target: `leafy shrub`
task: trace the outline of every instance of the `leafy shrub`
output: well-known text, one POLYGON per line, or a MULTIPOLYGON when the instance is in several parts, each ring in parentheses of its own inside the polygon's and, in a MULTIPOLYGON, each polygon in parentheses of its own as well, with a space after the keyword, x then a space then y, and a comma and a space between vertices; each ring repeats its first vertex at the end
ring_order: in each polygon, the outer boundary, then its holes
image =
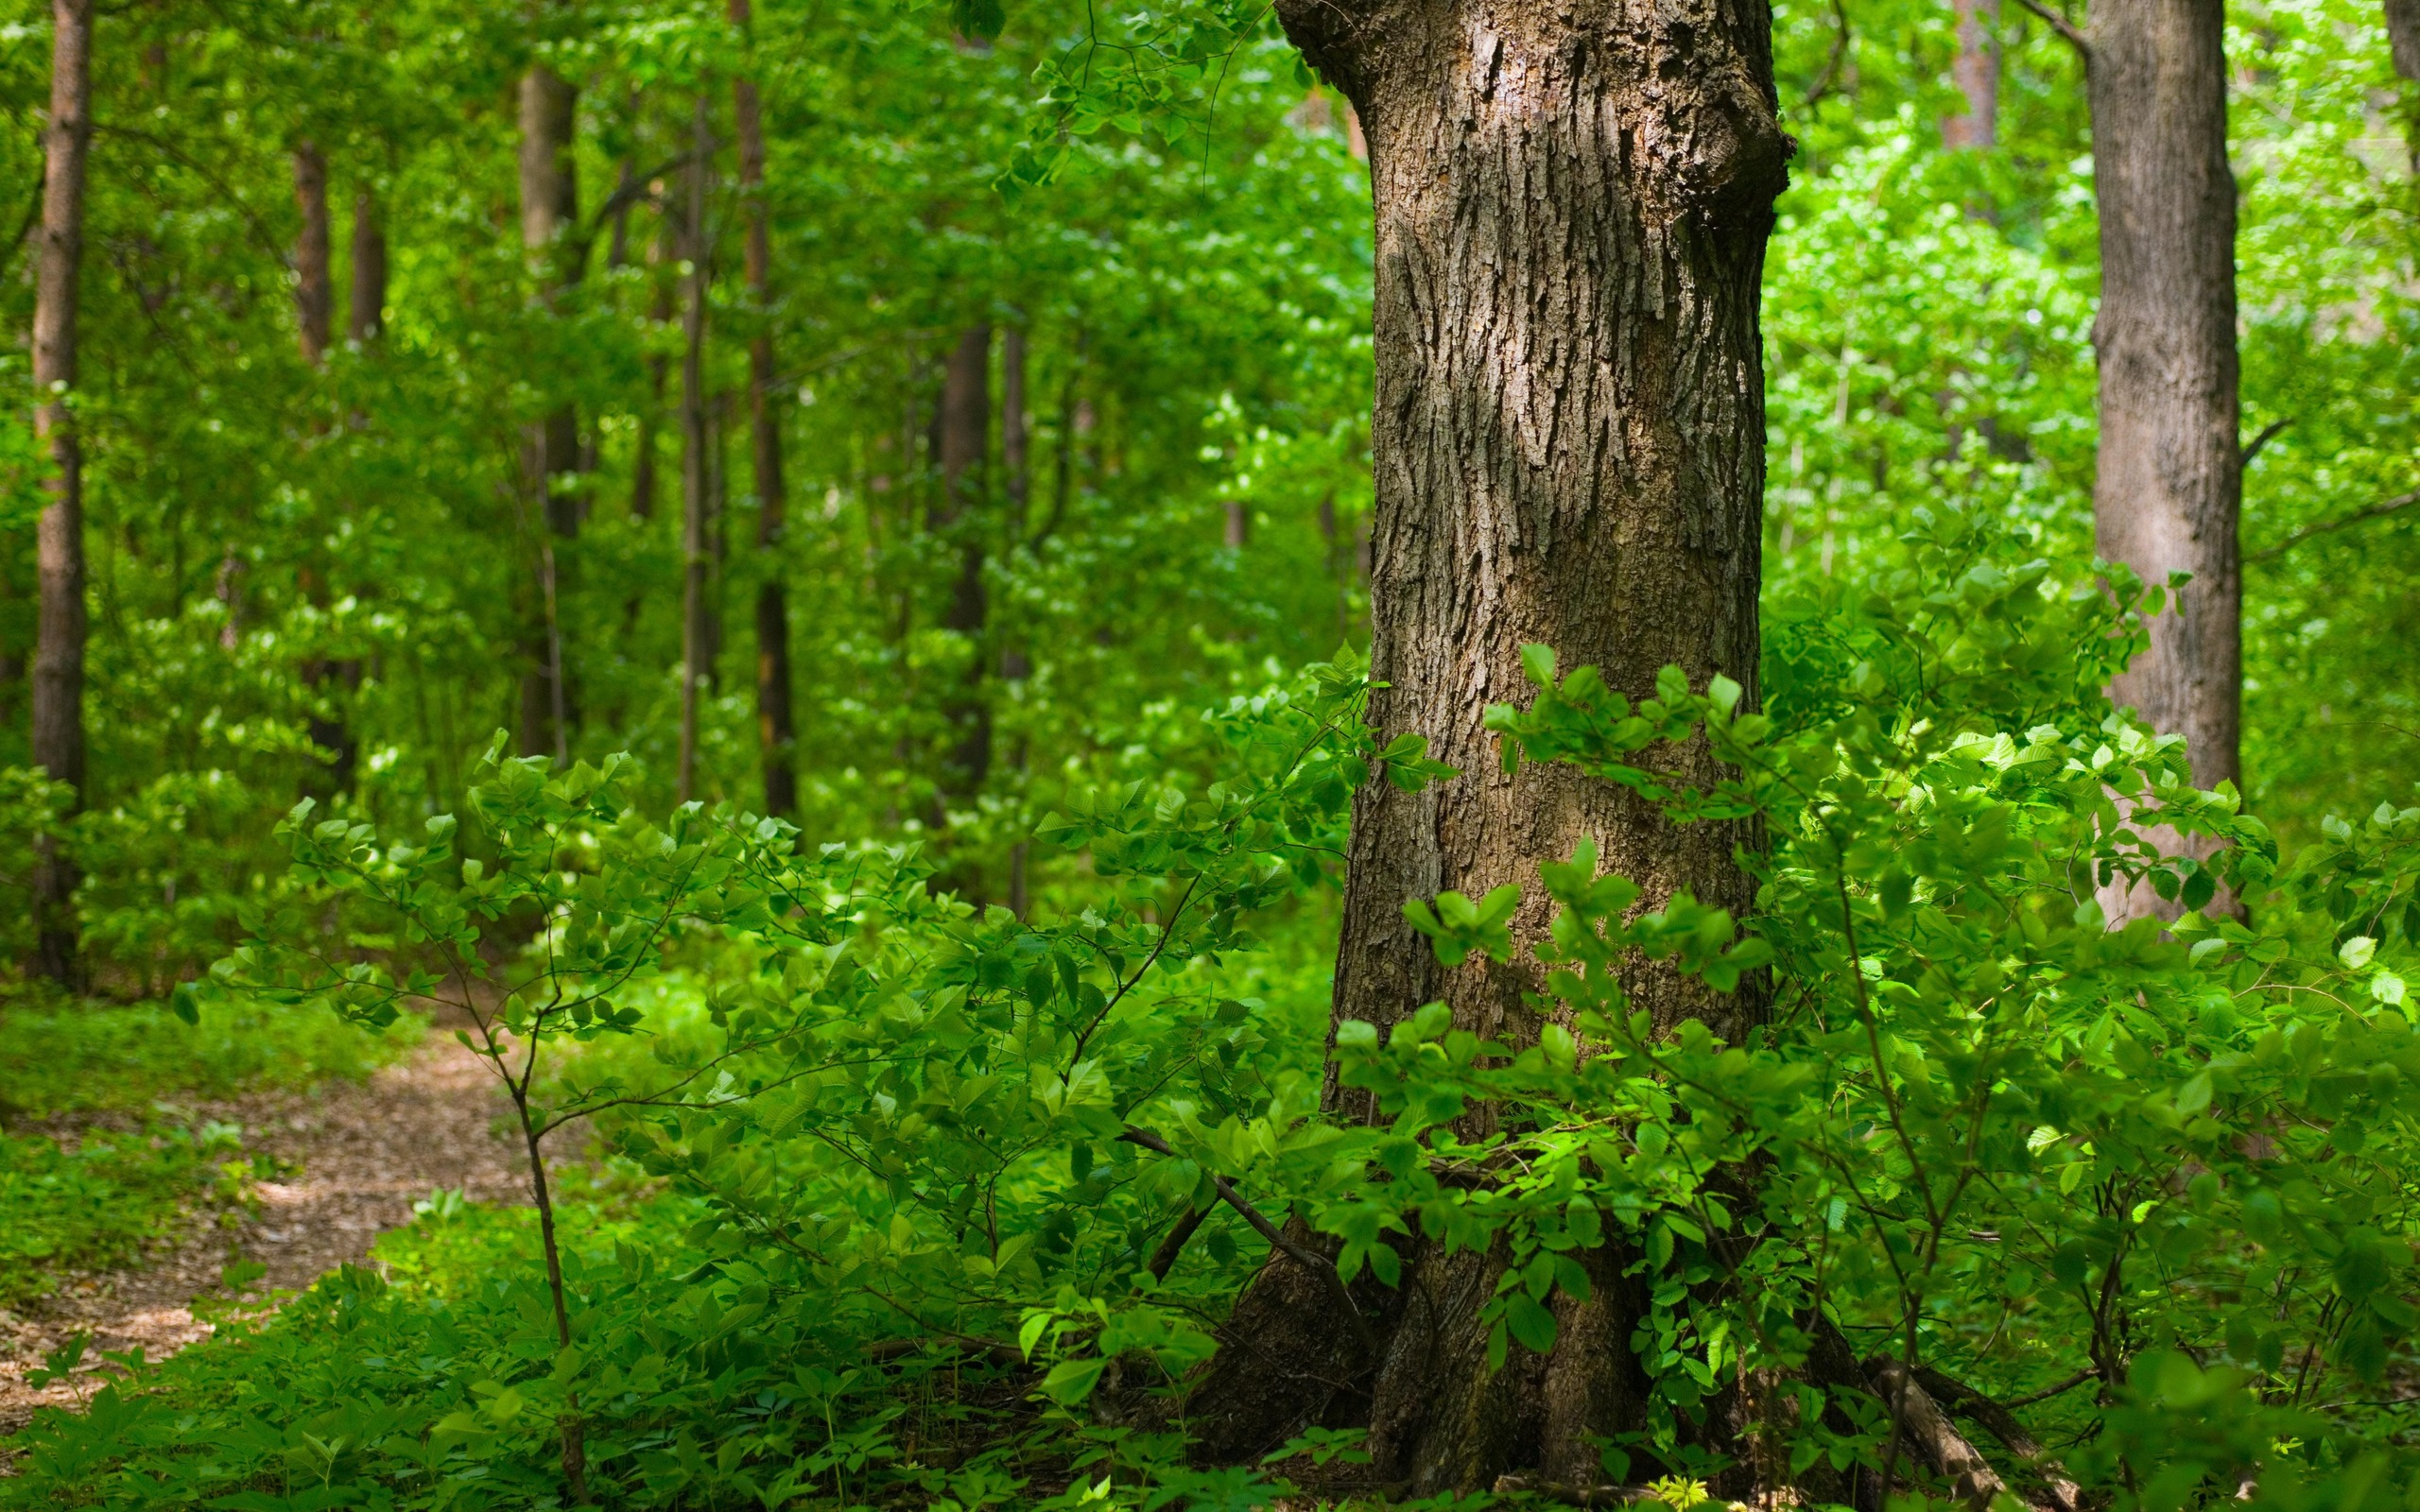
MULTIPOLYGON (((1645 1429, 1608 1446, 1607 1464, 1683 1493, 1720 1467, 1692 1428, 1715 1388, 1744 1371, 1789 1371, 1772 1433, 1791 1467, 1909 1466, 1859 1353, 1997 1397, 2039 1397, 2070 1474, 2095 1498, 2159 1511, 2250 1487, 2255 1505, 2366 1507, 2401 1500, 2411 1470, 2365 1384, 2411 1360, 2411 1022, 2420 810, 2383 806, 2288 863, 2230 793, 2192 790, 2177 746, 2109 712, 2098 690, 2135 648, 2161 591, 2064 589, 2021 541, 1955 515, 1919 514, 1895 567, 1777 610, 1768 712, 1670 675, 1636 703, 1531 649, 1532 704, 1491 712, 1510 761, 1568 761, 1690 821, 1760 819, 1759 911, 1744 924, 1682 895, 1651 912, 1586 850, 1540 869, 1558 908, 1534 1040, 1485 1042, 1434 1004, 1391 1027, 1339 1025, 1333 1073, 1388 1115, 1373 1127, 1321 1117, 1319 1040, 1301 1012, 1232 992, 1253 920, 1327 877, 1349 794, 1363 781, 1436 781, 1415 736, 1385 744, 1362 727, 1360 669, 1344 662, 1218 713, 1231 775, 1199 793, 1134 782, 1073 804, 1041 833, 1085 855, 1098 890, 1067 913, 1025 921, 933 896, 912 853, 833 845, 801 855, 787 826, 691 805, 656 827, 618 801, 612 771, 492 759, 473 798, 486 862, 458 861, 450 819, 406 846, 345 820, 288 825, 302 892, 216 973, 213 990, 385 1022, 416 995, 497 1002, 466 1038, 508 1080, 533 1142, 582 1115, 659 1188, 603 1252, 572 1211, 428 1238, 402 1296, 351 1276, 242 1347, 277 1352, 205 1388, 209 1350, 160 1376, 163 1395, 112 1397, 107 1432, 46 1421, 29 1472, 128 1505, 168 1479, 414 1503, 543 1502, 571 1481, 606 1499, 1158 1504, 1267 1499, 1253 1472, 1184 1472, 1152 1407, 1215 1348, 1208 1328, 1290 1208, 1332 1246, 1338 1282, 1402 1280, 1406 1238, 1495 1256, 1494 1357, 1553 1346, 1555 1297, 1585 1297, 1601 1246, 1650 1299, 1633 1344, 1655 1391, 1645 1429), (1769 980, 1773 1011, 1737 1045, 1633 1013, 1621 979, 1639 960, 1668 962, 1719 994, 1769 980), (318 948, 328 895, 416 957, 348 964, 318 948), (242 1403, 259 1451, 241 1464, 174 1432, 175 1413, 242 1403), (1671 788, 1654 749, 1704 738, 1732 772, 1708 790, 1671 788), (486 994, 482 931, 534 910, 547 927, 486 994), (2183 914, 2110 929, 2096 893, 2140 883, 2183 914), (934 1408, 985 1448, 931 1479, 934 1408), (2163 853, 2153 824, 2221 843, 2207 863, 2163 853), (349 1317, 406 1331, 338 1349, 349 1317)), ((1510 955, 1510 891, 1405 902, 1443 960, 1510 955)))

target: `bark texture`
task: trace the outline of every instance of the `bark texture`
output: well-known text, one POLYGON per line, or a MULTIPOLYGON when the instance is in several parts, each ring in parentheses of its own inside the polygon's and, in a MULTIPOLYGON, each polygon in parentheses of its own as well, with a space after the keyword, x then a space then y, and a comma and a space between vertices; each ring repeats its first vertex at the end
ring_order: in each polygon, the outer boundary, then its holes
POLYGON ((1952 0, 1957 48, 1952 66, 1952 79, 1965 101, 1964 112, 1942 120, 1944 145, 1953 150, 1988 149, 1996 144, 1999 54, 1996 37, 1998 0, 1952 0))
POLYGON ((2384 12, 2389 34, 2393 65, 2397 75, 2409 82, 2420 82, 2420 0, 2385 0, 2384 12))
POLYGON ((350 248, 348 338, 354 343, 367 345, 383 335, 389 276, 388 248, 375 192, 366 184, 356 191, 354 206, 350 248))
MULTIPOLYGON (((753 479, 758 507, 757 548, 764 566, 755 602, 757 709, 766 813, 786 817, 796 812, 795 732, 787 606, 779 556, 786 522, 786 502, 781 433, 775 397, 777 368, 769 322, 772 299, 769 209, 765 200, 765 150, 758 93, 752 80, 744 77, 734 79, 735 120, 740 158, 739 182, 749 212, 745 262, 746 277, 760 324, 751 343, 749 400, 753 479)), ((729 17, 744 32, 752 21, 749 0, 730 0, 729 17)))
POLYGON ((2241 480, 2234 257, 2236 190, 2226 156, 2226 99, 2221 0, 2093 0, 2088 12, 2092 62, 2089 72, 2103 287, 2094 336, 2100 366, 2096 537, 2099 553, 2155 584, 2180 569, 2194 577, 2152 626, 2150 649, 2115 681, 2112 694, 2163 731, 2186 735, 2197 785, 2239 780, 2240 587, 2238 532, 2241 480))
MULTIPOLYGON (((1369 132, 1375 216, 1375 513, 1371 546, 1373 721, 1384 738, 1411 730, 1465 775, 1413 796, 1373 782, 1356 799, 1333 1016, 1388 1026, 1431 1000, 1450 1004, 1457 1024, 1519 1041, 1536 1029, 1521 995, 1544 986, 1527 947, 1544 937, 1549 912, 1535 868, 1593 838, 1607 868, 1636 880, 1650 908, 1682 890, 1745 914, 1754 891, 1732 859, 1740 830, 1670 826, 1622 789, 1550 766, 1505 776, 1482 718, 1489 703, 1528 701, 1519 647, 1539 641, 1635 698, 1672 662, 1700 686, 1720 671, 1755 694, 1764 440, 1757 301, 1763 255, 1790 146, 1775 117, 1769 9, 1759 0, 1622 1, 1577 10, 1534 0, 1280 0, 1279 14, 1314 66, 1347 95, 1369 132), (1443 970, 1402 918, 1404 901, 1455 888, 1475 897, 1507 882, 1524 885, 1514 963, 1443 970)), ((1534 1468, 1558 1484, 1602 1481, 1591 1435, 1634 1426, 1644 1399, 1627 1341, 1637 1302, 1610 1249, 1590 1257, 1605 1277, 1549 1358, 1521 1355, 1490 1377, 1478 1318, 1499 1264, 1493 1257, 1413 1258, 1374 1362, 1331 1352, 1299 1371, 1266 1365, 1285 1332, 1322 1326, 1284 1299, 1276 1273, 1241 1304, 1224 1350, 1188 1409, 1219 1453, 1263 1450, 1302 1421, 1367 1410, 1376 1473, 1421 1495, 1534 1468)), ((1717 998, 1657 968, 1637 969, 1627 985, 1661 1023, 1696 1016, 1736 1042, 1762 1015, 1757 992, 1717 998)), ((1701 781, 1716 774, 1710 754, 1693 746, 1651 757, 1701 781)), ((1330 1090, 1336 1112, 1367 1117, 1359 1098, 1330 1090)))
POLYGON ((315 367, 322 364, 332 337, 333 305, 332 250, 325 156, 316 145, 307 141, 298 144, 293 152, 293 172, 301 226, 296 245, 298 342, 302 360, 315 367))
MULTIPOLYGON (((37 521, 38 623, 30 703, 32 760, 52 781, 68 784, 79 808, 85 783, 84 665, 87 633, 80 449, 69 395, 78 377, 78 319, 90 119, 91 0, 55 0, 51 94, 45 128, 45 177, 36 255, 32 363, 36 438, 51 462, 43 482, 47 499, 37 521)), ((46 840, 38 846, 33 888, 37 925, 35 970, 54 981, 73 987, 78 974, 78 930, 73 910, 78 875, 70 859, 46 840)))

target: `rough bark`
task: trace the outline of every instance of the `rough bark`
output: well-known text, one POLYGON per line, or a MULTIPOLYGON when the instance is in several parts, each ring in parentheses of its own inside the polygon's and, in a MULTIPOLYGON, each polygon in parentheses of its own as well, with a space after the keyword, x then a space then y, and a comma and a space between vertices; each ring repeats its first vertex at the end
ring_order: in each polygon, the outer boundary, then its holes
MULTIPOLYGON (((739 183, 749 210, 744 272, 760 324, 751 343, 749 394, 754 490, 758 504, 757 546, 763 567, 755 602, 757 709, 766 813, 786 817, 796 812, 795 734, 787 608, 779 554, 786 519, 781 431, 774 396, 778 369, 769 324, 772 297, 769 209, 765 201, 765 150, 758 93, 752 78, 734 79, 735 120, 740 161, 739 183)), ((729 19, 744 31, 751 23, 750 0, 730 0, 729 19)))
POLYGON ((317 145, 304 140, 293 149, 293 173, 301 227, 295 249, 298 338, 301 356, 314 368, 322 364, 332 338, 333 306, 332 251, 325 157, 317 145))
POLYGON ((2234 248, 2237 194, 2227 160, 2222 9, 2218 0, 2099 0, 2090 12, 2091 92, 2103 287, 2094 335, 2100 365, 2100 441, 2095 495, 2096 541, 2103 558, 2127 564, 2152 583, 2179 569, 2194 574, 2173 611, 2154 623, 2151 649, 2118 679, 2115 692, 2162 730, 2186 734, 2197 782, 2206 785, 2238 777, 2239 597, 2237 530, 2240 488, 2234 248))
POLYGON ((687 176, 687 203, 683 222, 684 253, 689 263, 684 310, 680 421, 683 438, 683 665, 677 786, 679 799, 684 803, 693 796, 698 742, 699 696, 708 678, 711 637, 708 573, 709 445, 703 365, 710 272, 705 234, 705 205, 712 140, 708 104, 701 93, 695 108, 692 160, 687 176))
MULTIPOLYGON (((1549 912, 1535 868, 1593 838, 1607 868, 1636 880, 1650 907, 1683 890, 1745 914, 1754 892, 1732 858, 1740 829, 1671 826, 1623 790, 1553 766, 1505 775, 1481 720, 1488 703, 1529 699, 1519 647, 1545 642, 1566 667, 1596 663, 1612 688, 1639 697, 1668 663, 1700 685, 1724 672, 1755 697, 1764 437, 1757 298, 1764 249, 1789 148, 1776 120, 1768 8, 1759 0, 1629 1, 1580 12, 1532 0, 1280 0, 1279 15, 1313 65, 1355 105, 1371 145, 1376 247, 1374 472, 1371 719, 1384 738, 1413 731, 1464 776, 1412 796, 1375 781, 1356 797, 1333 1016, 1388 1026, 1431 1000, 1449 1004, 1457 1025, 1518 1041, 1536 1028, 1522 995, 1544 987, 1528 947, 1544 937, 1549 912), (1524 885, 1513 963, 1443 970, 1403 919, 1403 902, 1454 888, 1475 897, 1507 882, 1524 885)), ((1375 1470, 1422 1495, 1537 1467, 1555 1482, 1600 1479, 1589 1435, 1638 1410, 1625 1316, 1637 1301, 1606 1253, 1606 1280, 1550 1358, 1520 1357, 1491 1378, 1478 1318, 1499 1261, 1467 1254, 1412 1261, 1392 1344, 1374 1363, 1328 1354, 1296 1376, 1233 1346, 1212 1366, 1188 1414, 1218 1452, 1242 1452, 1273 1427, 1338 1409, 1329 1381, 1349 1372, 1367 1384, 1375 1470)), ((1662 968, 1638 967, 1626 985, 1661 1024, 1694 1016, 1736 1042, 1762 1015, 1757 992, 1715 997, 1662 968)), ((1654 758, 1696 781, 1716 776, 1712 756, 1696 744, 1654 758)), ((1369 1117, 1361 1098, 1330 1091, 1337 1114, 1369 1117)), ((1247 1299, 1232 1332, 1250 1333, 1259 1300, 1247 1299)))
MULTIPOLYGON (((2095 524, 2098 553, 2156 585, 2179 570, 2193 576, 2151 626, 2150 648, 2113 682, 2112 695, 2163 732, 2184 734, 2196 785, 2239 781, 2240 571, 2238 529, 2241 481, 2234 260, 2236 189, 2226 156, 2226 95, 2221 0, 2094 0, 2088 9, 2089 80, 2102 272, 2101 298, 2094 333, 2100 370, 2095 524)), ((2103 890, 2102 904, 2113 918, 2173 910, 2145 887, 2103 890)), ((2153 836, 2170 849, 2189 849, 2182 838, 2159 830, 2153 836)))
POLYGON ((1952 0, 1957 48, 1952 66, 1952 79, 1966 103, 1963 113, 1944 118, 1941 128, 1945 146, 1952 150, 1988 149, 1996 144, 1999 56, 1996 30, 1999 10, 1997 0, 1952 0))
MULTIPOLYGON (((78 321, 90 115, 91 0, 55 0, 51 95, 45 128, 45 174, 36 256, 32 364, 35 436, 50 460, 37 528, 38 625, 30 702, 32 760, 52 781, 68 784, 79 808, 85 784, 84 664, 87 633, 80 449, 69 396, 78 376, 78 321)), ((78 930, 72 908, 78 875, 70 858, 46 840, 38 846, 33 889, 37 936, 34 969, 55 982, 73 987, 78 977, 78 930)))
POLYGON ((992 710, 983 691, 985 677, 981 647, 988 610, 983 576, 986 553, 981 534, 980 507, 985 498, 990 412, 989 376, 992 327, 983 323, 965 330, 947 360, 937 426, 941 490, 928 518, 934 534, 956 545, 959 568, 941 624, 977 644, 964 679, 946 696, 943 712, 950 730, 939 783, 941 804, 972 799, 988 780, 992 754, 992 710))
POLYGON ((367 345, 383 335, 389 276, 388 248, 375 191, 366 183, 355 191, 350 246, 348 336, 353 343, 367 345))

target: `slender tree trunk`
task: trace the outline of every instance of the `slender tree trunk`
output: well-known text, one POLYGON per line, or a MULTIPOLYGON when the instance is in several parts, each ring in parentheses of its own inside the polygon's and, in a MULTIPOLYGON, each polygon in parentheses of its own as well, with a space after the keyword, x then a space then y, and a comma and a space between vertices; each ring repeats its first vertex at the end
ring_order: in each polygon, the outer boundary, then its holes
MULTIPOLYGON (((750 210, 745 256, 747 281, 760 323, 751 344, 749 398, 754 490, 758 504, 757 545, 762 574, 755 598, 756 695, 766 813, 785 817, 796 813, 795 738, 787 607, 780 559, 786 504, 780 425, 774 395, 778 370, 769 322, 772 299, 769 210, 765 200, 765 147, 755 82, 744 77, 734 79, 735 122, 740 159, 740 186, 750 210)), ((745 32, 751 22, 750 0, 730 0, 729 19, 745 32)))
MULTIPOLYGON (((2240 580, 2238 529, 2241 483, 2234 262, 2236 189, 2227 160, 2222 0, 2093 0, 2088 9, 2090 97, 2103 284, 2094 335, 2100 365, 2100 437, 2095 494, 2096 543, 2102 559, 2130 566, 2151 585, 2180 570, 2193 576, 2151 626, 2151 647, 2113 682, 2112 695, 2163 732, 2184 734, 2197 785, 2239 781, 2240 580)), ((2113 916, 2156 912, 2159 901, 2144 886, 2131 900, 2113 888, 2101 900, 2113 916)))
MULTIPOLYGON (((1530 955, 1551 914, 1535 868, 1594 839, 1606 868, 1636 880, 1650 907, 1683 890, 1745 915, 1754 895, 1733 852, 1756 837, 1737 825, 1672 826, 1625 790, 1552 765, 1506 775, 1481 719, 1489 702, 1528 702, 1519 647, 1541 642, 1635 698, 1671 663, 1699 686, 1723 672, 1756 696, 1764 431, 1758 318, 1760 267, 1789 147, 1776 119, 1768 9, 1760 0, 1723 0, 1681 10, 1635 0, 1583 13, 1536 0, 1279 0, 1279 16, 1315 67, 1356 105, 1372 150, 1376 256, 1372 721, 1384 738, 1413 731, 1464 776, 1412 796, 1376 780, 1356 797, 1333 1016, 1388 1027, 1431 1000, 1449 1004, 1456 1025, 1516 1043, 1535 1035, 1541 973, 1530 955), (1475 897, 1507 882, 1524 885, 1513 962, 1443 969, 1404 921, 1403 902, 1451 888, 1475 897)), ((1229 1321, 1230 1342, 1201 1383, 1187 1419, 1220 1454, 1267 1449, 1307 1422, 1365 1414, 1377 1475, 1425 1496, 1533 1468, 1556 1484, 1602 1482, 1595 1437, 1642 1427, 1646 1385, 1628 1341, 1645 1302, 1613 1246, 1583 1257, 1598 1283, 1589 1303, 1560 1302, 1558 1348, 1489 1372, 1480 1314, 1502 1260, 1416 1246, 1401 1289, 1373 1297, 1381 1348, 1366 1358, 1321 1287, 1286 1260, 1268 1267, 1229 1321)), ((1639 964, 1625 985, 1659 1025, 1696 1017, 1735 1043, 1763 1016, 1760 989, 1718 997, 1661 966, 1639 964)), ((1728 1479, 1773 1482, 1742 1432, 1758 1403, 1736 1386, 1710 1406, 1705 1439, 1750 1464, 1728 1479)), ((1713 780, 1718 765, 1698 742, 1665 758, 1687 781, 1713 780)), ((1330 1087, 1337 1116, 1371 1117, 1363 1098, 1330 1087)))
POLYGON ((389 272, 387 244, 375 192, 367 183, 355 190, 350 249, 350 270, 348 335, 350 341, 366 346, 383 335, 389 272))
MULTIPOLYGON (((30 755, 51 780, 69 785, 80 809, 87 773, 83 701, 87 620, 79 441, 70 397, 78 377, 78 323, 90 108, 91 0, 54 0, 53 72, 45 137, 45 175, 35 272, 36 287, 31 375, 36 395, 35 432, 50 457, 45 502, 36 524, 39 592, 37 644, 32 677, 30 755)), ((74 896, 78 877, 70 858, 47 838, 39 844, 32 887, 37 934, 35 969, 54 982, 73 988, 79 977, 74 896)))
POLYGON ((951 802, 973 799, 988 780, 992 754, 992 712, 986 696, 983 636, 987 617, 981 509, 985 495, 990 417, 989 376, 992 327, 983 323, 965 330, 946 362, 942 396, 937 418, 941 492, 929 518, 934 534, 956 543, 959 567, 942 626, 973 641, 976 648, 962 681, 946 696, 943 711, 951 732, 941 773, 938 807, 944 813, 951 802))
MULTIPOLYGON (((1030 427, 1028 410, 1028 337, 1023 326, 1011 326, 1004 332, 1002 343, 1002 456, 1008 509, 1006 543, 1012 559, 1027 545, 1030 484, 1029 442, 1030 427)), ((1028 917, 1030 902, 1028 894, 1029 842, 1021 835, 1010 846, 1005 905, 1019 919, 1028 917)), ((1008 683, 1020 684, 1031 675, 1030 658, 1022 644, 1012 644, 1001 654, 1001 675, 1008 683)), ((1020 730, 1014 743, 1013 763, 1021 793, 1029 762, 1028 738, 1020 730)))
POLYGON ((709 284, 709 251, 705 231, 705 206, 713 144, 708 103, 702 91, 695 108, 692 161, 687 170, 684 241, 689 268, 684 310, 680 419, 683 436, 683 663, 677 786, 679 801, 688 802, 694 792, 699 735, 699 696, 710 675, 711 630, 709 599, 711 555, 708 535, 710 443, 703 366, 709 284))
MULTIPOLYGON (((580 496, 567 485, 579 470, 577 413, 565 404, 527 427, 523 441, 524 490, 543 513, 546 537, 539 541, 540 621, 530 641, 523 696, 522 751, 567 759, 572 699, 567 686, 560 607, 567 588, 568 565, 554 544, 578 536, 580 496)), ((549 303, 580 278, 575 245, 578 213, 575 141, 578 89, 542 62, 527 69, 519 83, 519 182, 523 244, 536 270, 543 299, 549 303)))
POLYGON ((296 198, 301 215, 301 231, 296 245, 298 341, 302 359, 314 368, 322 364, 332 338, 333 301, 332 256, 326 160, 318 146, 306 140, 293 149, 293 167, 296 198))
MULTIPOLYGON (((636 430, 631 505, 632 518, 644 521, 653 519, 657 493, 658 421, 663 409, 670 361, 659 350, 648 358, 650 404, 640 415, 636 430)), ((679 210, 667 203, 663 214, 659 232, 647 254, 652 291, 649 319, 658 328, 668 326, 676 316, 675 282, 668 269, 677 260, 683 236, 679 210)))
POLYGON ((1991 148, 1996 143, 1999 58, 1997 38, 1998 0, 1951 0, 1956 25, 1957 50, 1952 66, 1952 79, 1965 101, 1963 113, 1944 118, 1941 128, 1945 146, 1952 150, 1991 148))

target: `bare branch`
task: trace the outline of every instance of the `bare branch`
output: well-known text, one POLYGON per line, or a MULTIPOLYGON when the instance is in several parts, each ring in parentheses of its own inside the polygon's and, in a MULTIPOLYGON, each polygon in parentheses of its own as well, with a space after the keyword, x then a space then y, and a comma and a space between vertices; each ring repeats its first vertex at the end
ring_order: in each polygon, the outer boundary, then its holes
POLYGON ((2268 443, 2294 422, 2292 416, 2272 421, 2266 425, 2248 442, 2240 448, 2239 466, 2247 469, 2268 443))
POLYGON ((2075 49, 2088 71, 2093 60, 2093 50, 2084 33, 2067 17, 2049 9, 2039 0, 2018 0, 2021 5, 2048 25, 2075 49))

